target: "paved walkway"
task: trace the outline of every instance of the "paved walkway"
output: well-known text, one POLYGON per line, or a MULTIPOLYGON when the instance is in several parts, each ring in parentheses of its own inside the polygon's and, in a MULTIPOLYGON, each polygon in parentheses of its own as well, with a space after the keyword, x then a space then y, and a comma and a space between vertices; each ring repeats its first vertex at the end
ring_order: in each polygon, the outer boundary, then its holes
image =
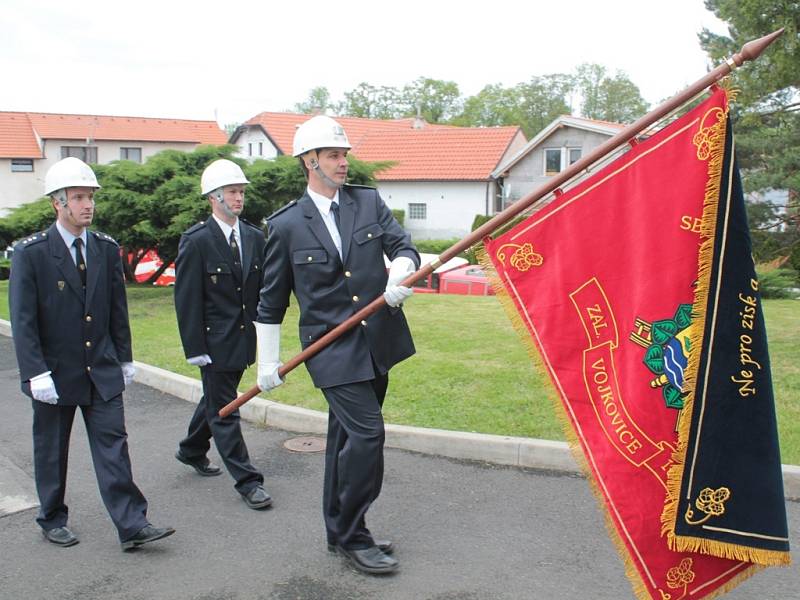
MULTIPOLYGON (((130 554, 121 552, 112 526, 99 500, 82 422, 77 418, 73 434, 67 498, 71 524, 82 543, 66 550, 45 543, 34 522, 35 508, 18 507, 0 518, 0 599, 63 600, 348 600, 463 600, 504 599, 615 600, 633 597, 621 560, 610 543, 586 481, 575 475, 457 460, 394 449, 387 450, 384 492, 369 514, 372 530, 395 541, 402 570, 392 577, 374 578, 357 573, 325 548, 320 503, 323 455, 288 452, 283 443, 297 435, 278 428, 245 424, 244 429, 254 463, 265 471, 267 488, 275 499, 275 508, 262 512, 250 511, 236 495, 229 477, 201 478, 171 457, 193 409, 189 403, 145 385, 135 383, 126 395, 126 413, 135 478, 150 502, 149 516, 156 525, 169 524, 179 529, 175 536, 130 554)), ((10 338, 0 337, 0 486, 13 479, 22 496, 33 498, 29 400, 20 393, 10 338)), ((758 598, 794 598, 800 586, 800 570, 797 566, 761 572, 726 597, 735 600, 758 598)), ((789 502, 791 539, 796 548, 800 539, 800 503, 789 502)))

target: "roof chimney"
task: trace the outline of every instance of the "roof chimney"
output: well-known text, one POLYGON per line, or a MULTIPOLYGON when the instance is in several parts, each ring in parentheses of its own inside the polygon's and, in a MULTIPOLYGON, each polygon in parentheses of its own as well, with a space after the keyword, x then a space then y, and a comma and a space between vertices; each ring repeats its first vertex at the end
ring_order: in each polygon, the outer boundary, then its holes
POLYGON ((413 123, 412 128, 416 130, 423 129, 427 124, 421 113, 421 104, 417 102, 417 113, 414 119, 413 123))

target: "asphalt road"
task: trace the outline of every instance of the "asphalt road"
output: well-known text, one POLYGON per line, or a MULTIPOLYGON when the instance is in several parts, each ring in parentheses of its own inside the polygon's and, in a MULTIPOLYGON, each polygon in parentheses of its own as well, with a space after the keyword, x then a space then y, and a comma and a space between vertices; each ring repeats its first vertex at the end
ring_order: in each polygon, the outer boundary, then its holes
MULTIPOLYGON (((192 411, 193 405, 136 383, 126 395, 126 415, 135 480, 150 501, 149 519, 155 524, 176 526, 176 535, 130 553, 121 553, 115 531, 99 499, 81 418, 76 417, 71 449, 67 502, 70 508, 70 525, 82 542, 66 550, 46 543, 35 525, 35 507, 0 516, 0 600, 65 600, 396 600, 571 599, 616 600, 634 597, 620 560, 607 535, 596 503, 585 480, 574 476, 451 460, 392 449, 386 451, 386 474, 382 496, 370 510, 368 524, 376 535, 393 539, 401 569, 394 576, 375 578, 353 571, 341 557, 327 553, 321 514, 322 453, 291 453, 282 444, 298 434, 243 424, 252 460, 266 475, 266 487, 276 501, 272 509, 259 512, 248 509, 233 490, 231 477, 201 478, 172 457, 192 411)), ((20 393, 11 340, 0 335, 0 507, 4 469, 33 494, 30 401, 20 393)), ((800 583, 800 567, 763 570, 725 597, 731 599, 796 598, 800 583)), ((791 542, 800 548, 800 503, 788 502, 791 542)))

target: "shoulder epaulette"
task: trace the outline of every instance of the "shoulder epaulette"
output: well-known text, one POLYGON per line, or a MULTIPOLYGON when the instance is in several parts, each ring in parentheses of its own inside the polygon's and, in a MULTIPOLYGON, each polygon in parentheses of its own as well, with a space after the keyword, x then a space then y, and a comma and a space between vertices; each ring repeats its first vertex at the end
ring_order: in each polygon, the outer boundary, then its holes
POLYGON ((241 223, 250 227, 258 230, 261 231, 260 227, 244 219, 240 218, 239 219, 240 223, 241 223))
POLYGON ((190 227, 186 232, 185 230, 184 235, 190 235, 199 231, 203 230, 206 226, 206 221, 201 221, 190 227))
POLYGON ((288 203, 271 214, 267 219, 268 220, 272 219, 276 217, 282 213, 296 205, 297 205, 297 200, 293 200, 288 203))
POLYGON ((118 244, 116 240, 107 234, 97 231, 91 231, 90 233, 99 241, 103 241, 118 246, 118 244))
POLYGON ((25 238, 20 239, 14 246, 14 250, 27 247, 35 244, 40 243, 46 240, 48 236, 47 231, 42 231, 31 235, 25 238))
POLYGON ((357 184, 349 184, 349 183, 344 185, 344 187, 351 188, 360 189, 375 190, 378 189, 374 186, 363 185, 357 184))

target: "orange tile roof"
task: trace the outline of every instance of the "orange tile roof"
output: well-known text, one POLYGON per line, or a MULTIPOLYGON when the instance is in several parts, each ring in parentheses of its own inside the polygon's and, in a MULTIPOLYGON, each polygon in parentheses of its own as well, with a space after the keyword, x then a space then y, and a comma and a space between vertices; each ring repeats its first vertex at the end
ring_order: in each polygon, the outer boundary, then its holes
POLYGON ((226 144, 227 136, 214 121, 209 121, 116 116, 61 114, 49 113, 0 112, 0 157, 39 158, 43 157, 37 138, 46 139, 117 141, 148 142, 180 142, 200 144, 226 144))
POLYGON ((28 117, 27 113, 13 112, 0 112, 0 158, 43 158, 42 152, 28 117))
POLYGON ((378 132, 370 132, 354 145, 352 153, 361 160, 373 162, 380 161, 393 161, 395 165, 377 174, 377 179, 381 181, 420 180, 487 180, 504 156, 515 136, 521 133, 519 127, 468 128, 449 127, 445 128, 431 128, 378 132))
POLYGON ((183 142, 205 144, 223 144, 227 142, 227 136, 214 121, 187 120, 179 119, 92 115, 54 114, 50 113, 28 113, 30 120, 40 137, 46 139, 92 139, 97 140, 183 142))
MULTIPOLYGON (((336 120, 344 128, 353 147, 352 153, 362 161, 394 161, 396 165, 377 174, 378 180, 485 180, 497 165, 520 129, 516 127, 470 128, 426 123, 422 129, 414 129, 415 118, 388 120, 336 116, 336 120)), ((245 125, 260 125, 283 154, 291 155, 293 138, 296 128, 312 116, 307 114, 263 112, 245 122, 245 125)))

